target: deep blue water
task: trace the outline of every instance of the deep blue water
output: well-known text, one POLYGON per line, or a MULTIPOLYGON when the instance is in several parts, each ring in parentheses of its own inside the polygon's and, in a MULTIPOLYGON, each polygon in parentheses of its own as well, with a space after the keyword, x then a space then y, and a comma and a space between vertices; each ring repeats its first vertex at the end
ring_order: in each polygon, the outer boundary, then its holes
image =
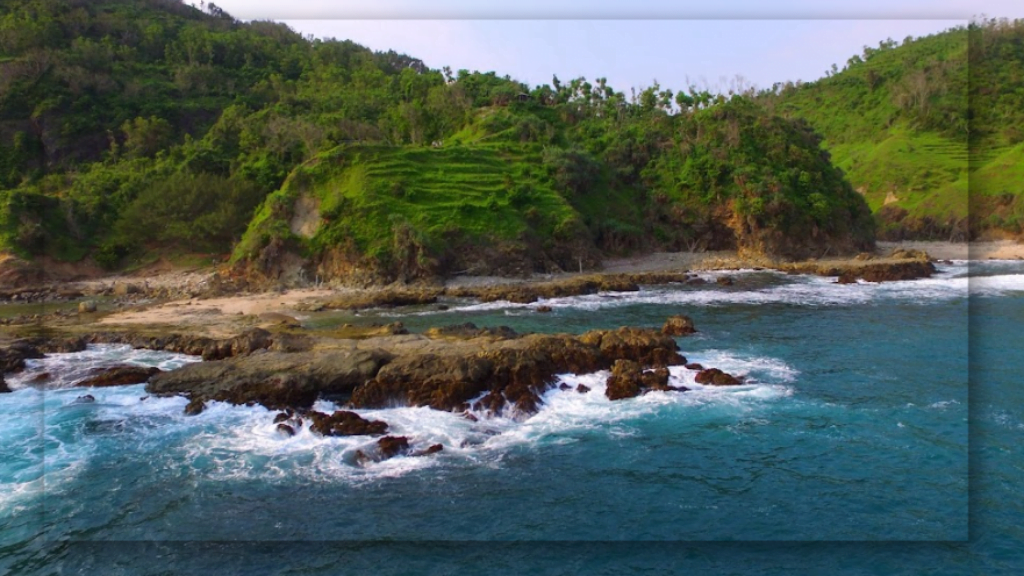
MULTIPOLYGON (((92 391, 96 404, 72 405, 83 389, 23 389, 1 397, 0 451, 0 565, 15 574, 80 573, 169 574, 201 569, 210 573, 324 574, 575 573, 872 574, 1013 574, 1024 557, 1020 499, 1022 394, 1014 384, 1023 366, 1018 328, 1024 317, 1024 266, 1014 263, 973 264, 970 298, 966 266, 947 266, 937 279, 877 285, 838 286, 822 279, 755 273, 738 274, 735 287, 667 287, 626 295, 603 295, 550 301, 555 313, 541 316, 525 306, 452 304, 449 311, 418 310, 399 317, 411 330, 471 320, 481 326, 508 325, 521 331, 574 331, 622 325, 659 325, 670 313, 690 314, 701 333, 679 340, 688 359, 747 376, 749 385, 736 389, 699 389, 682 394, 658 393, 612 404, 602 397, 602 375, 566 378, 595 388, 589 395, 552 390, 541 412, 524 422, 501 418, 476 422, 424 409, 366 411, 422 445, 442 441, 447 449, 435 458, 400 458, 364 468, 353 467, 351 454, 372 439, 319 439, 306 432, 288 440, 275 434, 270 411, 216 404, 199 417, 184 417, 182 399, 146 399, 140 386, 92 391)), ((28 371, 48 370, 74 380, 74 371, 117 359, 171 367, 187 358, 115 348, 48 359, 28 371)), ((319 316, 309 323, 393 321, 373 314, 361 317, 319 316)), ((693 374, 679 369, 672 375, 690 386, 693 374)))

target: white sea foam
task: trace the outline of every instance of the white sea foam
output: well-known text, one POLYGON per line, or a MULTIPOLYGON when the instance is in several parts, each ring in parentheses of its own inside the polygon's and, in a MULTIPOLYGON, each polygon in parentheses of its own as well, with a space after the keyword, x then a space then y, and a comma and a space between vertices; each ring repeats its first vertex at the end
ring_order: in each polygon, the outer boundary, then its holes
MULTIPOLYGON (((544 444, 574 442, 587 435, 632 436, 653 416, 681 422, 710 413, 736 419, 770 412, 772 404, 791 395, 798 372, 777 359, 712 350, 691 358, 747 378, 745 385, 730 387, 701 386, 694 381, 695 372, 678 366, 670 369, 670 384, 690 388, 689 393, 653 392, 637 398, 611 402, 604 395, 607 372, 559 377, 571 390, 549 389, 538 412, 527 418, 479 415, 476 423, 460 414, 411 407, 355 411, 365 418, 387 421, 390 434, 409 437, 413 451, 442 443, 444 451, 428 457, 403 456, 359 467, 355 452, 373 450, 377 437, 322 437, 308 430, 308 421, 293 437, 279 432, 269 409, 212 402, 197 416, 184 416, 185 398, 146 397, 143 385, 93 389, 72 388, 38 389, 26 387, 0 397, 0 407, 9 418, 0 432, 0 443, 19 457, 0 467, 0 514, 25 509, 27 499, 37 495, 45 457, 46 489, 58 490, 92 459, 127 447, 152 461, 172 467, 186 466, 195 481, 230 481, 234 480, 291 481, 298 476, 318 481, 335 480, 358 483, 439 466, 499 466, 507 451, 544 444), (95 401, 81 404, 77 399, 87 391, 95 401), (592 389, 584 395, 575 390, 580 383, 592 389)), ((97 347, 81 353, 51 355, 29 369, 76 372, 107 363, 133 362, 170 367, 194 360, 180 355, 135 351, 121 347, 97 347)), ((328 413, 341 407, 320 400, 314 408, 328 413)))
MULTIPOLYGON (((636 292, 604 292, 596 294, 546 299, 530 304, 517 304, 504 301, 455 305, 444 311, 424 311, 422 315, 438 315, 501 310, 510 315, 531 312, 540 302, 555 309, 570 309, 592 311, 608 308, 641 304, 660 304, 710 307, 741 304, 784 304, 806 306, 840 306, 862 304, 883 300, 898 300, 913 304, 930 305, 938 300, 961 299, 978 290, 985 294, 1023 289, 1019 275, 1008 275, 968 278, 968 265, 960 264, 938 264, 936 273, 932 278, 878 283, 859 281, 852 284, 838 284, 835 277, 793 276, 767 271, 744 271, 750 275, 764 275, 766 281, 751 289, 718 286, 712 282, 697 286, 677 284, 645 287, 636 292)), ((714 280, 716 273, 705 273, 706 280, 714 280)))
POLYGON ((89 345, 85 351, 66 354, 53 354, 41 359, 28 359, 24 370, 19 373, 6 376, 6 380, 12 390, 16 390, 27 387, 37 387, 52 390, 71 388, 78 382, 92 375, 95 369, 107 366, 126 364, 147 367, 153 366, 165 370, 170 370, 191 362, 201 361, 200 357, 142 349, 134 349, 128 345, 89 345), (49 375, 45 381, 36 381, 44 374, 49 375))

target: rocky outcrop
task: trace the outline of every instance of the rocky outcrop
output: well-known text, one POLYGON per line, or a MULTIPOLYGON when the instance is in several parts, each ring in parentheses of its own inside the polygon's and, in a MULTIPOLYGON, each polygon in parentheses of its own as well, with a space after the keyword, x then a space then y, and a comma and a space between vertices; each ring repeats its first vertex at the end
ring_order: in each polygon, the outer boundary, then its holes
POLYGON ((427 336, 433 338, 460 339, 466 339, 486 337, 491 337, 495 339, 510 339, 515 338, 519 335, 513 329, 507 326, 501 326, 490 328, 479 328, 473 323, 467 322, 462 324, 430 328, 423 333, 427 336))
POLYGON ((12 391, 7 384, 2 373, 0 373, 0 393, 8 393, 12 392, 12 391))
POLYGON ((641 368, 639 364, 630 360, 618 360, 612 368, 612 372, 606 383, 606 397, 610 400, 617 400, 635 397, 640 394, 641 386, 641 368))
POLYGON ((484 302, 497 301, 507 301, 515 303, 527 304, 535 302, 542 297, 546 299, 579 295, 594 294, 601 292, 634 292, 639 290, 641 284, 663 284, 687 281, 688 275, 684 272, 653 272, 633 274, 600 274, 573 277, 563 280, 539 283, 521 283, 491 286, 449 288, 446 292, 447 296, 476 298, 484 302))
POLYGON ((145 383, 150 377, 161 372, 160 368, 123 365, 99 369, 96 374, 76 383, 75 386, 82 387, 105 387, 145 383))
POLYGON ((695 377, 695 381, 700 384, 720 386, 729 386, 742 384, 741 380, 717 368, 710 368, 698 372, 695 377))
POLYGON ((80 337, 62 338, 53 338, 34 337, 17 339, 0 348, 0 372, 18 372, 24 369, 26 359, 36 359, 43 358, 46 354, 59 353, 79 352, 86 348, 86 340, 80 337))
POLYGON ((200 356, 205 360, 217 360, 237 356, 247 355, 259 350, 270 348, 274 343, 274 338, 269 331, 259 328, 253 328, 233 338, 217 339, 202 336, 183 334, 150 335, 130 333, 114 332, 93 333, 85 338, 89 343, 128 344, 135 348, 151 349, 200 356))
POLYGON ((442 294, 442 290, 435 288, 423 288, 403 287, 401 288, 387 288, 379 290, 355 293, 350 295, 340 296, 330 300, 316 304, 319 309, 348 310, 357 310, 373 308, 387 308, 403 306, 420 305, 436 303, 438 298, 442 294))
POLYGON ((312 422, 310 429, 320 435, 327 436, 374 435, 387 434, 388 426, 385 422, 368 420, 351 411, 336 411, 330 415, 314 411, 307 413, 312 422))
POLYGON ((653 330, 626 327, 613 330, 592 331, 577 337, 565 335, 530 335, 511 340, 493 342, 482 350, 455 354, 429 353, 400 356, 382 368, 376 377, 354 391, 350 403, 357 408, 379 408, 394 405, 429 406, 436 409, 462 411, 471 408, 497 414, 508 408, 515 414, 527 415, 536 412, 541 401, 540 396, 555 383, 557 373, 588 373, 609 368, 617 360, 625 359, 647 366, 667 366, 684 362, 673 338, 653 330), (468 403, 475 398, 479 398, 471 407, 468 403))
POLYGON ((267 352, 221 360, 190 364, 176 370, 155 375, 147 384, 146 391, 160 395, 190 394, 193 399, 226 401, 236 404, 258 403, 270 408, 302 407, 309 408, 320 395, 347 395, 357 387, 375 376, 382 365, 391 359, 391 355, 380 350, 332 350, 289 353, 279 352, 267 352))
POLYGON ((618 360, 613 367, 610 375, 606 382, 606 397, 610 400, 618 400, 635 397, 651 391, 686 391, 686 387, 675 387, 668 384, 670 375, 669 370, 664 367, 656 368, 652 370, 642 370, 640 364, 629 360, 618 360))
POLYGON ((694 326, 692 319, 687 316, 681 315, 676 315, 669 318, 662 327, 661 333, 672 336, 682 336, 692 334, 697 332, 694 326))

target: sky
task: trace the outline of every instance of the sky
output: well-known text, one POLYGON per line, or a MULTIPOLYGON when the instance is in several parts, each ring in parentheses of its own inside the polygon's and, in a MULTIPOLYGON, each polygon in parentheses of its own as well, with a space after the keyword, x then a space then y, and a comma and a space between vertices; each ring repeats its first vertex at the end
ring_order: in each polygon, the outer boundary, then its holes
POLYGON ((625 92, 657 84, 679 91, 691 85, 718 91, 751 86, 767 88, 776 82, 819 79, 834 64, 842 68, 848 58, 888 38, 899 40, 936 33, 980 16, 1024 18, 1024 2, 1015 0, 846 0, 831 2, 800 0, 716 0, 695 4, 677 0, 589 1, 520 0, 485 3, 474 0, 376 0, 372 3, 343 0, 218 0, 216 4, 240 20, 267 19, 284 22, 298 32, 320 38, 349 39, 375 50, 395 50, 423 60, 428 67, 493 71, 534 86, 561 79, 605 77, 614 89, 625 92))

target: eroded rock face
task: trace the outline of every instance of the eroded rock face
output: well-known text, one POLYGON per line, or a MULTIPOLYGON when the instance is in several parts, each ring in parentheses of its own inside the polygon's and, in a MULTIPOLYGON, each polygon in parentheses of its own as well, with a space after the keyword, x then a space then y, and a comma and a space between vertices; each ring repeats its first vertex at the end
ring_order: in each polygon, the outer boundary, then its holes
POLYGON ((146 382, 150 377, 161 372, 160 368, 152 367, 145 367, 126 365, 100 369, 98 373, 77 383, 76 386, 85 387, 104 387, 137 384, 146 382))
POLYGON ((314 411, 307 414, 312 421, 310 429, 315 432, 324 436, 378 435, 387 434, 388 426, 385 422, 368 420, 351 411, 337 411, 330 415, 314 411))
POLYGON ((376 375, 381 366, 391 359, 390 354, 379 350, 334 350, 289 353, 269 352, 221 360, 190 364, 176 370, 154 375, 145 388, 148 392, 160 395, 190 394, 195 398, 223 401, 239 404, 259 403, 271 409, 293 407, 309 408, 320 395, 346 394, 376 375))

